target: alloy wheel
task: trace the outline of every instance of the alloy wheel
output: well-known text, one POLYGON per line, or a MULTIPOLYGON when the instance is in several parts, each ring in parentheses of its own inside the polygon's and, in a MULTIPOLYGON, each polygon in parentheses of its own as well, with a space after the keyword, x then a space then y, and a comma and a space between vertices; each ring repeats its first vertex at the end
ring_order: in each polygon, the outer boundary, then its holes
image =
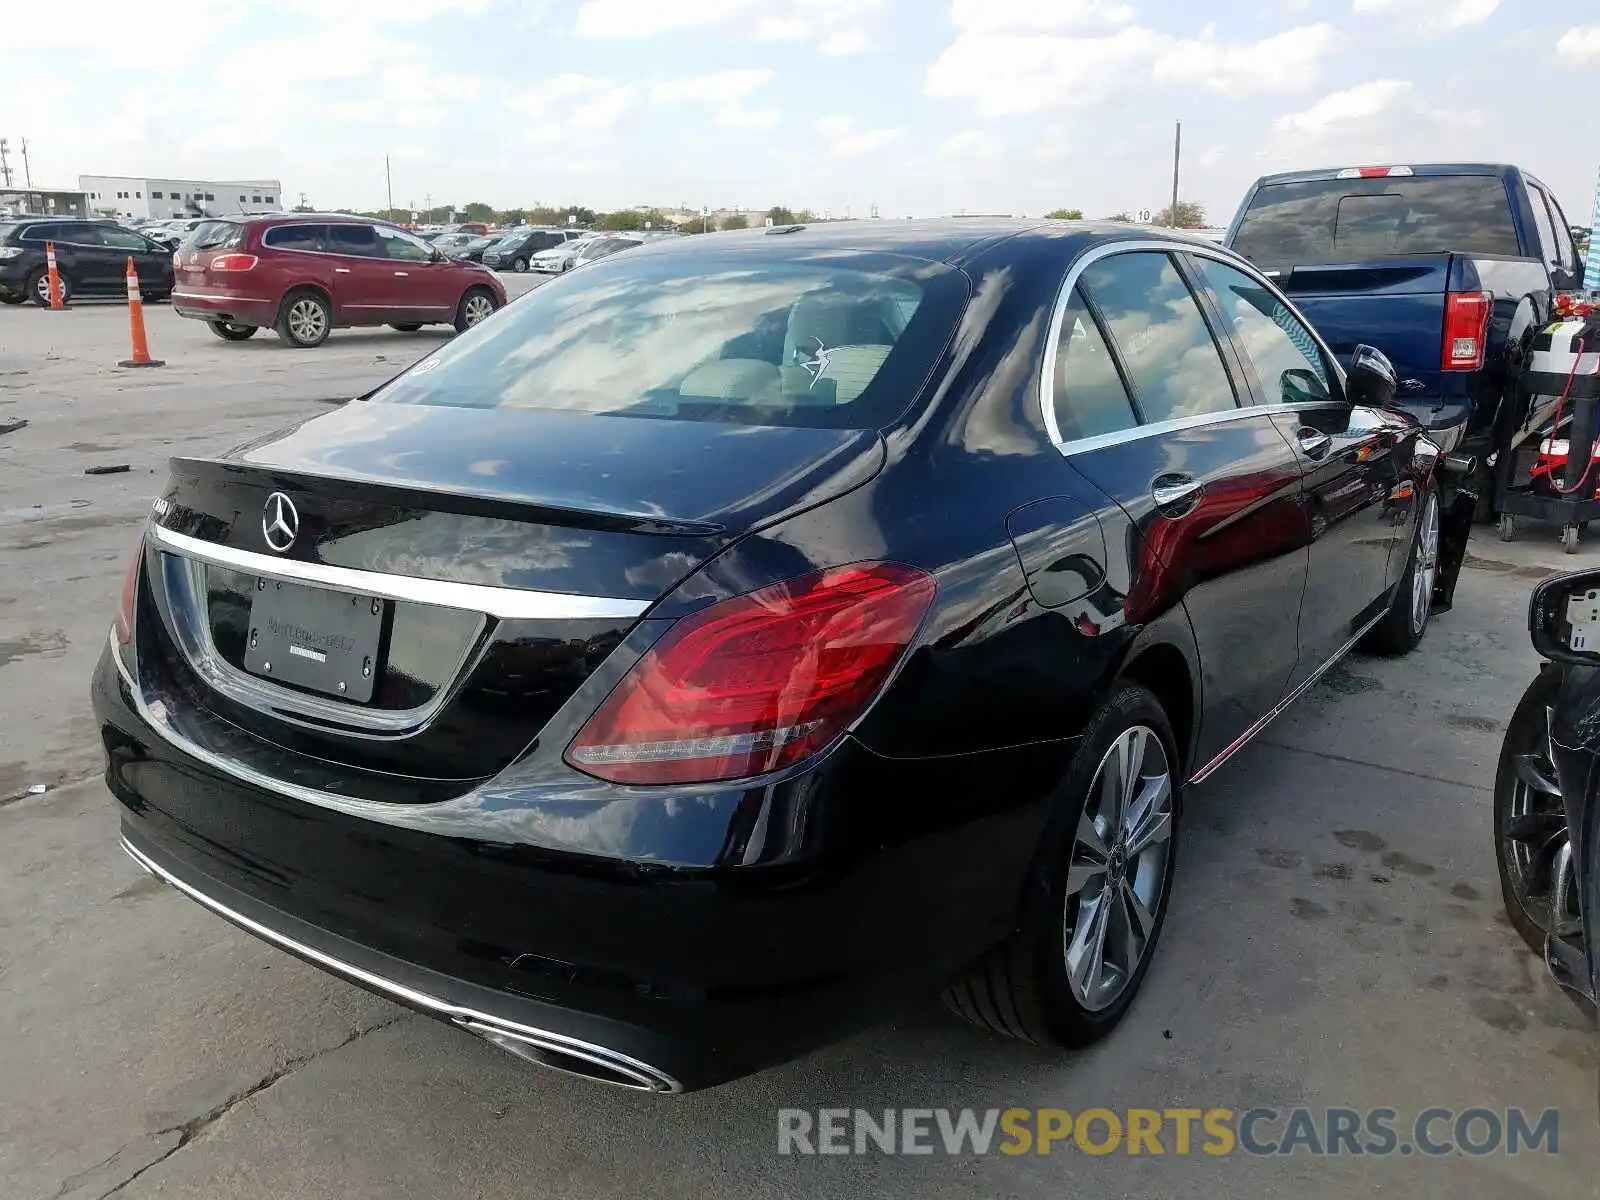
POLYGON ((464 318, 468 327, 474 326, 493 313, 495 309, 493 302, 488 296, 481 294, 475 294, 467 299, 464 309, 464 318))
POLYGON ((1067 879, 1063 939, 1069 985, 1077 1001, 1092 1012, 1108 1008, 1127 989, 1149 947, 1166 894, 1173 816, 1171 767, 1161 738, 1149 726, 1137 725, 1125 730, 1104 754, 1091 784, 1075 837, 1067 879))
POLYGON ((1500 835, 1506 840, 1502 850, 1515 890, 1532 917, 1545 931, 1565 935, 1577 932, 1581 925, 1576 874, 1572 866, 1570 840, 1565 811, 1555 772, 1549 730, 1549 713, 1546 709, 1543 732, 1537 746, 1516 757, 1508 823, 1500 835))
POLYGON ((326 331, 327 317, 321 304, 311 298, 304 298, 295 302, 291 307, 288 314, 288 324, 291 332, 297 340, 304 342, 314 342, 320 339, 326 331))
POLYGON ((1437 570, 1439 531, 1439 511, 1437 494, 1428 492, 1419 528, 1416 565, 1413 574, 1412 603, 1412 631, 1420 633, 1429 618, 1437 570))

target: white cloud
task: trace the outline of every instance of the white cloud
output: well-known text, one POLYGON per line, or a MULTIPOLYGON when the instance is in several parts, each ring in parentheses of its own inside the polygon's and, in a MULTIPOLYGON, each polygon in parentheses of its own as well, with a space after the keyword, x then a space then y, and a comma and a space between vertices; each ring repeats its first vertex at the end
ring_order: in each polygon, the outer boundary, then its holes
POLYGON ((810 41, 824 54, 840 56, 863 53, 872 42, 863 22, 878 15, 886 7, 886 0, 677 0, 584 0, 578 9, 575 30, 579 36, 593 38, 638 38, 702 28, 723 28, 737 36, 768 40, 810 41))
POLYGON ((772 79, 773 72, 766 69, 734 69, 664 81, 653 88, 651 97, 659 102, 698 101, 714 102, 719 101, 727 102, 743 98, 772 79))
POLYGON ((926 91, 936 98, 972 101, 985 115, 1005 115, 1095 104, 1118 92, 1152 84, 1198 84, 1223 93, 1290 90, 1316 82, 1322 62, 1337 43, 1337 32, 1326 23, 1299 27, 1252 43, 1224 42, 1209 28, 1197 39, 1176 38, 1141 25, 1126 23, 1091 34, 1059 34, 1018 31, 994 22, 964 30, 927 70, 926 91))
POLYGON ((641 37, 699 26, 718 24, 749 11, 753 6, 753 0, 694 0, 690 2, 664 3, 659 0, 584 0, 577 12, 575 30, 580 36, 595 38, 618 38, 641 37))
POLYGON ((1158 81, 1181 84, 1196 83, 1227 93, 1291 90, 1315 75, 1321 62, 1337 44, 1338 34, 1332 25, 1324 23, 1295 28, 1255 43, 1241 44, 1221 43, 1209 28, 1198 40, 1178 42, 1165 50, 1154 64, 1154 75, 1158 81))
POLYGON ((1353 11, 1358 14, 1394 15, 1404 27, 1418 32, 1439 33, 1466 28, 1482 23, 1495 13, 1502 0, 1353 0, 1353 11))
POLYGON ((999 139, 986 131, 973 129, 958 133, 945 140, 940 147, 942 153, 950 157, 966 161, 990 161, 998 158, 1004 153, 1004 145, 999 139))
POLYGON ((975 32, 993 32, 1026 30, 1081 31, 1111 28, 1131 21, 1134 15, 1133 8, 1116 0, 952 0, 951 21, 961 30, 975 32))
POLYGON ((1600 26, 1583 26, 1570 29, 1557 42, 1558 57, 1565 63, 1572 65, 1600 64, 1600 26))
POLYGON ((816 131, 828 140, 833 154, 841 156, 859 155, 883 148, 899 140, 904 132, 896 128, 859 129, 852 117, 840 115, 823 117, 816 124, 816 131))
POLYGON ((734 103, 725 106, 719 110, 716 116, 716 124, 726 127, 761 128, 770 127, 777 124, 781 118, 779 110, 772 108, 753 109, 734 103))
POLYGON ((1388 111, 1412 95, 1414 88, 1410 82, 1396 79, 1379 79, 1331 94, 1305 110, 1284 115, 1273 123, 1278 132, 1310 138, 1318 138, 1343 127, 1370 119, 1388 111))
POLYGON ((848 28, 837 32, 826 38, 819 48, 822 54, 832 56, 849 56, 864 53, 870 46, 870 41, 865 31, 859 28, 848 28))

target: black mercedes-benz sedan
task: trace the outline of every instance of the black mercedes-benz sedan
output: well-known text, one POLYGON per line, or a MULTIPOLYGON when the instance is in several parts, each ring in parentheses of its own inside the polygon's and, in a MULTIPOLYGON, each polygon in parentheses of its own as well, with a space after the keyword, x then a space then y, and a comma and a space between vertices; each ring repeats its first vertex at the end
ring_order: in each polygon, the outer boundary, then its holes
POLYGON ((1000 1033, 1050 1046, 1082 1046, 1113 1030, 1140 988, 1170 903, 1186 785, 1205 778, 1358 642, 1399 654, 1423 637, 1439 565, 1438 450, 1392 404, 1395 376, 1382 356, 1359 347, 1348 373, 1266 277, 1219 246, 1135 226, 965 221, 793 226, 651 243, 535 290, 361 399, 214 459, 175 459, 135 555, 93 692, 126 848, 139 864, 216 913, 293 954, 534 1061, 616 1084, 667 1092, 711 1085, 801 1054, 941 987, 957 1012, 1000 1033))

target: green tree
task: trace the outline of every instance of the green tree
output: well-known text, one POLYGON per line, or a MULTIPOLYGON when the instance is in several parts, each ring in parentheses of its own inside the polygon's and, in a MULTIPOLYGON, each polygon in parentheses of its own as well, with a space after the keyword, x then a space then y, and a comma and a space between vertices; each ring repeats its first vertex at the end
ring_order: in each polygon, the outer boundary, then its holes
POLYGON ((811 209, 801 209, 795 215, 795 222, 803 224, 812 223, 818 220, 816 214, 811 209))
POLYGON ((462 210, 466 215, 466 220, 489 223, 495 220, 495 211, 492 206, 483 202, 475 201, 466 204, 462 210))
POLYGON ((1161 210, 1152 219, 1152 224, 1159 226, 1175 226, 1183 228, 1194 228, 1203 227, 1208 223, 1204 206, 1192 201, 1179 201, 1175 209, 1170 206, 1161 210))
POLYGON ((503 210, 498 214, 500 223, 504 225, 520 224, 528 221, 527 209, 519 208, 503 210))
POLYGON ((1125 211, 1119 211, 1108 216, 1104 219, 1108 221, 1127 223, 1131 223, 1133 219, 1131 215, 1125 211))
POLYGON ((768 210, 765 217, 770 218, 775 227, 799 223, 794 212, 785 207, 775 206, 768 210))
POLYGON ((749 219, 745 214, 737 213, 724 217, 720 223, 720 228, 724 230, 741 230, 749 228, 749 219))
POLYGON ((1061 208, 1045 214, 1046 219, 1077 221, 1084 219, 1082 209, 1071 208, 1061 208))

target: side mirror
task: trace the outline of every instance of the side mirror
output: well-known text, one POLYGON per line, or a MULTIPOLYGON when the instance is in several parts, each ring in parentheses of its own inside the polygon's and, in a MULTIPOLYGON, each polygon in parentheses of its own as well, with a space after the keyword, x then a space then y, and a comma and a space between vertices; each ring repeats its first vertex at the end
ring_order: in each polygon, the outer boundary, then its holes
POLYGON ((1363 344, 1356 347, 1346 374, 1346 390, 1352 403, 1369 408, 1382 409, 1394 407, 1398 388, 1396 371, 1387 356, 1373 346, 1363 344))
POLYGON ((1600 665, 1600 570, 1589 569, 1556 576, 1543 581, 1534 588, 1530 601, 1528 621, 1530 634, 1535 650, 1542 656, 1553 661, 1586 666, 1600 665))

